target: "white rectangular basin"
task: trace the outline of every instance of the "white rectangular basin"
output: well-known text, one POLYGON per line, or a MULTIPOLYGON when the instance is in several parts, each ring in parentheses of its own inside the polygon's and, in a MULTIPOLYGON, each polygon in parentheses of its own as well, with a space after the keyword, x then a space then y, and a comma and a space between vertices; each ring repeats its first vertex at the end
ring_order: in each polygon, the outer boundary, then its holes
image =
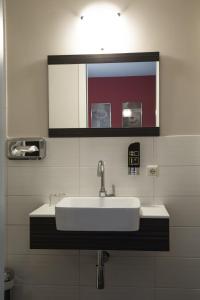
POLYGON ((59 201, 56 205, 55 210, 56 222, 56 226, 58 230, 67 231, 135 231, 139 230, 140 212, 140 199, 133 197, 106 197, 102 198, 98 197, 66 197, 59 201))

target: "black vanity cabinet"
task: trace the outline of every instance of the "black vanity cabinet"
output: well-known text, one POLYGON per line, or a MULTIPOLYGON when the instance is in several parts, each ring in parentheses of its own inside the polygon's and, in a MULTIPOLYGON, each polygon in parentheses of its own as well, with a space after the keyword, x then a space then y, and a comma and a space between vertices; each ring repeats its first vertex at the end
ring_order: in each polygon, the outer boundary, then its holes
POLYGON ((169 251, 169 218, 141 218, 139 231, 127 232, 111 232, 65 231, 58 231, 56 228, 56 224, 55 217, 30 217, 30 249, 65 249, 106 250, 126 250, 149 251, 169 251))

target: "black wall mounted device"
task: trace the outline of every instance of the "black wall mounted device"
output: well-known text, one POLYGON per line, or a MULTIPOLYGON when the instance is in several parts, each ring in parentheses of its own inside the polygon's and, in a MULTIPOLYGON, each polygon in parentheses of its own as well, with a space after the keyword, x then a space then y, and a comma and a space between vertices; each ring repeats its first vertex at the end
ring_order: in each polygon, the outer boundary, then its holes
POLYGON ((128 148, 128 174, 131 175, 139 175, 140 161, 140 144, 139 142, 135 142, 131 144, 130 144, 128 148))

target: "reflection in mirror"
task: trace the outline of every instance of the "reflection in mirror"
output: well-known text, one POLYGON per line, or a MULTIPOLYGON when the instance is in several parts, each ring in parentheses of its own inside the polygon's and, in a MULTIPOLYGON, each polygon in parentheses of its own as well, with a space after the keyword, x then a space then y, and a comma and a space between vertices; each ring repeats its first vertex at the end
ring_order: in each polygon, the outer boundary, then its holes
MULTIPOLYGON (((49 95, 49 132, 62 132, 72 132, 78 135, 78 131, 74 129, 85 129, 89 135, 89 129, 97 133, 104 132, 102 136, 107 136, 106 130, 111 130, 108 136, 112 136, 112 131, 117 137, 117 129, 127 131, 131 134, 130 129, 149 129, 150 136, 152 131, 150 129, 159 128, 159 53, 150 54, 146 53, 143 60, 138 58, 139 54, 95 55, 87 56, 82 55, 78 56, 52 56, 52 61, 48 65, 49 95), (63 60, 68 62, 62 62, 63 60)), ((145 136, 145 130, 141 131, 145 136)), ((120 131, 121 136, 123 131, 120 131)))
POLYGON ((138 127, 142 127, 142 103, 140 102, 125 102, 123 103, 122 104, 122 121, 123 119, 122 126, 124 128, 129 128, 138 127))
POLYGON ((91 103, 89 109, 89 117, 91 114, 91 122, 89 118, 89 127, 92 128, 109 128, 112 126, 111 119, 111 104, 109 103, 91 103))
POLYGON ((156 62, 128 62, 126 63, 113 63, 91 64, 87 64, 88 94, 88 126, 95 128, 102 128, 109 127, 116 128, 149 127, 156 127, 156 117, 155 113, 156 109, 156 62), (92 110, 95 106, 96 115, 97 119, 95 123, 90 122, 94 112, 92 110))

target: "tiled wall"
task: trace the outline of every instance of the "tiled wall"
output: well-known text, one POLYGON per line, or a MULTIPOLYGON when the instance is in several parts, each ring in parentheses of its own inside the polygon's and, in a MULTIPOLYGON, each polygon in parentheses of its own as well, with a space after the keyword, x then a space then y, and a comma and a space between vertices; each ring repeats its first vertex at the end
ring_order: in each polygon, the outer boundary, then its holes
POLYGON ((14 300, 102 300, 125 300, 195 300, 200 299, 200 136, 174 136, 172 137, 146 138, 117 138, 47 139, 47 158, 40 162, 26 162, 8 161, 8 214, 7 218, 8 246, 8 265, 16 271, 16 286, 14 290, 14 300), (50 192, 65 192, 69 195, 98 195, 100 180, 96 175, 97 162, 101 159, 106 162, 106 188, 110 188, 113 182, 116 186, 117 195, 130 195, 139 196, 144 204, 165 203, 171 215, 170 227, 171 241, 171 251, 163 253, 124 251, 111 251, 110 261, 105 265, 105 289, 101 291, 95 289, 96 269, 96 255, 95 251, 64 250, 60 251, 50 250, 29 250, 29 238, 28 213, 47 201, 50 192), (129 144, 134 141, 141 141, 141 175, 136 177, 127 175, 127 149, 129 144), (159 177, 155 178, 146 176, 146 164, 159 164, 160 170, 159 177))
POLYGON ((6 122, 6 100, 5 93, 6 89, 5 82, 5 46, 4 41, 5 43, 4 30, 4 22, 5 20, 3 15, 4 5, 4 1, 0 0, 0 300, 3 300, 4 296, 4 271, 5 253, 4 249, 5 249, 4 245, 5 235, 5 176, 5 168, 6 164, 5 155, 5 144, 6 122))

